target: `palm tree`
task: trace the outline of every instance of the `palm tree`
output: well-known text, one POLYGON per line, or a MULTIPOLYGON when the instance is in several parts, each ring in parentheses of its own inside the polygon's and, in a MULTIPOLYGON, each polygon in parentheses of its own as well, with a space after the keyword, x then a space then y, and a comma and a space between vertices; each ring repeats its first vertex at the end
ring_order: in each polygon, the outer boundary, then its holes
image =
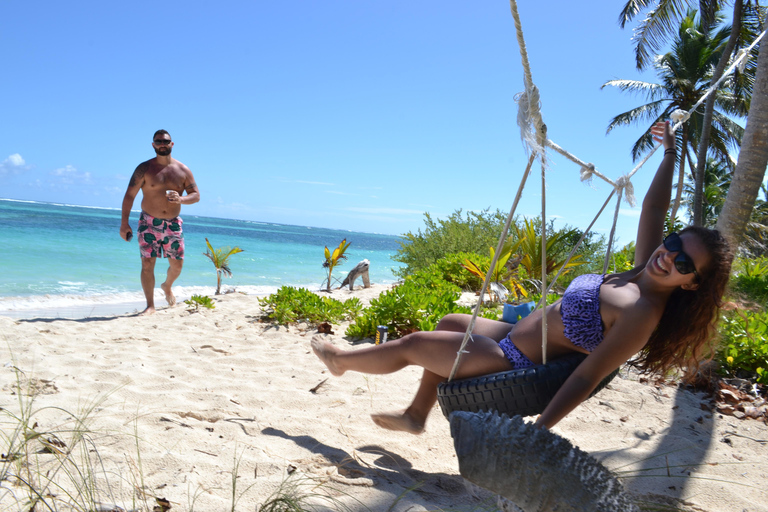
POLYGON ((763 195, 762 199, 758 198, 749 221, 747 224, 744 240, 744 244, 749 252, 755 256, 768 256, 768 188, 764 183, 760 189, 763 195))
MULTIPOLYGON (((657 51, 668 38, 682 14, 683 4, 691 5, 691 1, 679 0, 628 0, 621 13, 619 23, 622 27, 643 11, 652 8, 635 30, 634 37, 637 69, 643 70, 650 62, 650 56, 657 51)), ((760 185, 760 177, 764 172, 768 149, 763 138, 749 137, 747 147, 748 162, 737 168, 739 186, 733 188, 734 199, 728 201, 724 211, 725 217, 719 220, 718 225, 730 236, 740 240, 749 217, 750 201, 755 199, 760 185)), ((736 0, 733 4, 733 30, 726 48, 713 74, 712 84, 719 80, 731 56, 755 38, 763 29, 766 17, 765 8, 750 0, 736 0)), ((706 153, 709 146, 709 130, 714 112, 715 97, 711 96, 706 101, 704 117, 704 128, 697 154, 698 165, 696 175, 703 174, 706 153)), ((705 20, 709 20, 725 3, 721 0, 699 0, 699 8, 705 20)), ((701 224, 703 184, 697 180, 694 199, 694 224, 701 224)), ((763 119, 760 123, 764 134, 768 104, 760 99, 757 115, 763 119)), ((745 81, 735 72, 735 93, 739 96, 739 82, 745 81)), ((754 50, 749 64, 755 66, 754 50)))
POLYGON ((345 238, 332 253, 325 245, 324 253, 325 259, 322 264, 323 268, 327 268, 327 286, 326 291, 330 293, 331 291, 331 278, 333 269, 340 264, 342 260, 347 259, 347 255, 345 253, 351 243, 347 243, 345 238))
POLYGON ((619 18, 619 24, 622 29, 643 11, 649 11, 634 30, 634 34, 632 39, 635 43, 635 59, 637 69, 641 71, 647 68, 652 62, 655 56, 674 33, 681 20, 685 18, 690 7, 694 4, 698 4, 698 9, 705 23, 709 24, 724 3, 722 0, 701 0, 697 2, 692 2, 688 0, 628 0, 622 9, 619 18))
POLYGON ((232 276, 228 261, 231 255, 244 251, 238 247, 231 248, 229 247, 224 247, 214 250, 207 238, 205 238, 208 250, 204 255, 211 259, 216 269, 217 277, 217 288, 215 294, 220 295, 221 281, 222 274, 225 274, 228 278, 232 276))
POLYGON ((751 216, 768 164, 768 141, 765 134, 768 133, 768 52, 764 43, 758 58, 754 97, 744 136, 744 141, 729 191, 724 204, 722 214, 718 219, 717 227, 735 240, 742 239, 751 216))
MULTIPOLYGON (((734 165, 727 164, 722 161, 710 157, 707 160, 704 170, 702 212, 703 210, 702 225, 707 227, 714 228, 721 211, 727 193, 731 182, 732 170, 734 165)), ((693 211, 696 191, 696 187, 690 183, 685 183, 683 204, 688 207, 689 212, 693 211)))
MULTIPOLYGON (((644 94, 650 102, 613 117, 608 127, 608 133, 616 127, 636 123, 644 124, 648 128, 632 147, 632 156, 635 161, 655 145, 649 128, 656 122, 667 120, 676 109, 689 111, 708 89, 714 67, 719 62, 730 34, 730 26, 724 26, 717 29, 716 24, 722 21, 722 16, 716 14, 713 24, 701 19, 695 10, 690 10, 681 22, 670 52, 657 57, 654 66, 661 83, 656 84, 637 80, 610 80, 601 87, 611 86, 633 93, 644 94)), ((744 130, 731 118, 745 115, 750 99, 749 89, 734 86, 732 80, 714 94, 717 109, 714 113, 709 147, 710 155, 723 162, 730 162, 729 151, 738 147, 744 130)), ((697 109, 678 133, 678 147, 682 156, 678 161, 679 173, 676 198, 672 206, 672 218, 676 217, 683 190, 686 162, 690 162, 692 168, 691 151, 695 154, 700 142, 704 124, 704 115, 697 109)))

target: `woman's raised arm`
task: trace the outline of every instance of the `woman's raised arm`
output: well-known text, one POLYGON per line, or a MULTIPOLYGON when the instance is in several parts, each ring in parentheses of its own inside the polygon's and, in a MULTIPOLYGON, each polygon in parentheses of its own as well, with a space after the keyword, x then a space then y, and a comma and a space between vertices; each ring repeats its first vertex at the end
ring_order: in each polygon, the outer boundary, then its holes
POLYGON ((636 240, 635 257, 635 266, 645 265, 652 252, 662 243, 665 218, 669 207, 676 159, 676 147, 675 138, 669 122, 657 123, 651 129, 654 139, 663 143, 665 149, 663 159, 646 194, 642 204, 641 213, 636 240))

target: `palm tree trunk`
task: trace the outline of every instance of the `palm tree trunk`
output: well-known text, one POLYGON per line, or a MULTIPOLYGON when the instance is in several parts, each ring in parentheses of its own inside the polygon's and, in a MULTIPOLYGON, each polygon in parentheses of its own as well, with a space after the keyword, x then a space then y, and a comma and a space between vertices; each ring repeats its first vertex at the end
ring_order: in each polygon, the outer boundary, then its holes
POLYGON ((734 241, 738 241, 742 239, 764 177, 768 163, 768 42, 763 39, 758 57, 756 78, 749 113, 736 168, 732 180, 721 214, 718 218, 717 228, 734 241))
MULTIPOLYGON (((694 211, 693 225, 702 226, 704 221, 703 208, 703 195, 706 159, 709 143, 710 133, 714 110, 716 91, 713 91, 707 99, 705 105, 705 111, 700 142, 697 154, 697 166, 695 174, 694 211)), ((742 0, 735 0, 734 5, 731 33, 728 42, 715 70, 710 83, 715 84, 721 77, 731 57, 741 30, 742 0)))
POLYGON ((221 280, 221 270, 217 268, 217 287, 215 295, 219 295, 220 294, 221 280))

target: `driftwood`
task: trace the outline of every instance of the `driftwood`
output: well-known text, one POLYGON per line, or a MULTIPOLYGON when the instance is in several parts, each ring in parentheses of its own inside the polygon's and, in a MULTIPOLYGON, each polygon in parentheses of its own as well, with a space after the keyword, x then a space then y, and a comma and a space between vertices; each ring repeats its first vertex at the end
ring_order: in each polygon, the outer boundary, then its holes
POLYGON ((620 483, 602 464, 563 438, 546 429, 540 429, 516 416, 512 418, 494 413, 453 412, 450 416, 451 434, 453 438, 461 475, 471 482, 499 494, 516 505, 505 510, 522 510, 526 512, 576 512, 583 511, 608 512, 637 512, 638 508, 624 492, 620 483))
POLYGON ((364 288, 370 288, 369 271, 370 262, 366 259, 364 259, 353 268, 347 275, 339 288, 342 288, 348 284, 350 290, 353 290, 354 282, 358 277, 362 277, 364 288))

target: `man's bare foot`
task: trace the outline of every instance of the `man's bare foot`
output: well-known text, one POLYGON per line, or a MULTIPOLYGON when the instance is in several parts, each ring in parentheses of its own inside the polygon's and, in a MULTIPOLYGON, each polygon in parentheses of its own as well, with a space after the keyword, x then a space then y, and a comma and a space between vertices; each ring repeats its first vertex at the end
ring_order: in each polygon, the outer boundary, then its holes
POLYGON ((155 313, 155 308, 152 306, 148 306, 143 312, 139 313, 139 316, 147 316, 151 315, 155 313))
POLYGON ((176 299, 173 293, 172 292, 171 287, 166 284, 167 283, 163 283, 159 286, 163 291, 165 294, 166 300, 169 306, 174 306, 176 303, 176 299))
POLYGON ((340 350, 330 343, 326 341, 319 335, 314 335, 311 340, 311 345, 314 352, 319 359, 325 364, 332 375, 337 376, 343 375, 344 371, 338 369, 333 361, 336 355, 340 350))
POLYGON ((378 426, 389 430, 398 431, 402 431, 417 435, 424 432, 424 423, 417 421, 406 412, 390 412, 388 413, 377 413, 371 414, 371 418, 378 426))

